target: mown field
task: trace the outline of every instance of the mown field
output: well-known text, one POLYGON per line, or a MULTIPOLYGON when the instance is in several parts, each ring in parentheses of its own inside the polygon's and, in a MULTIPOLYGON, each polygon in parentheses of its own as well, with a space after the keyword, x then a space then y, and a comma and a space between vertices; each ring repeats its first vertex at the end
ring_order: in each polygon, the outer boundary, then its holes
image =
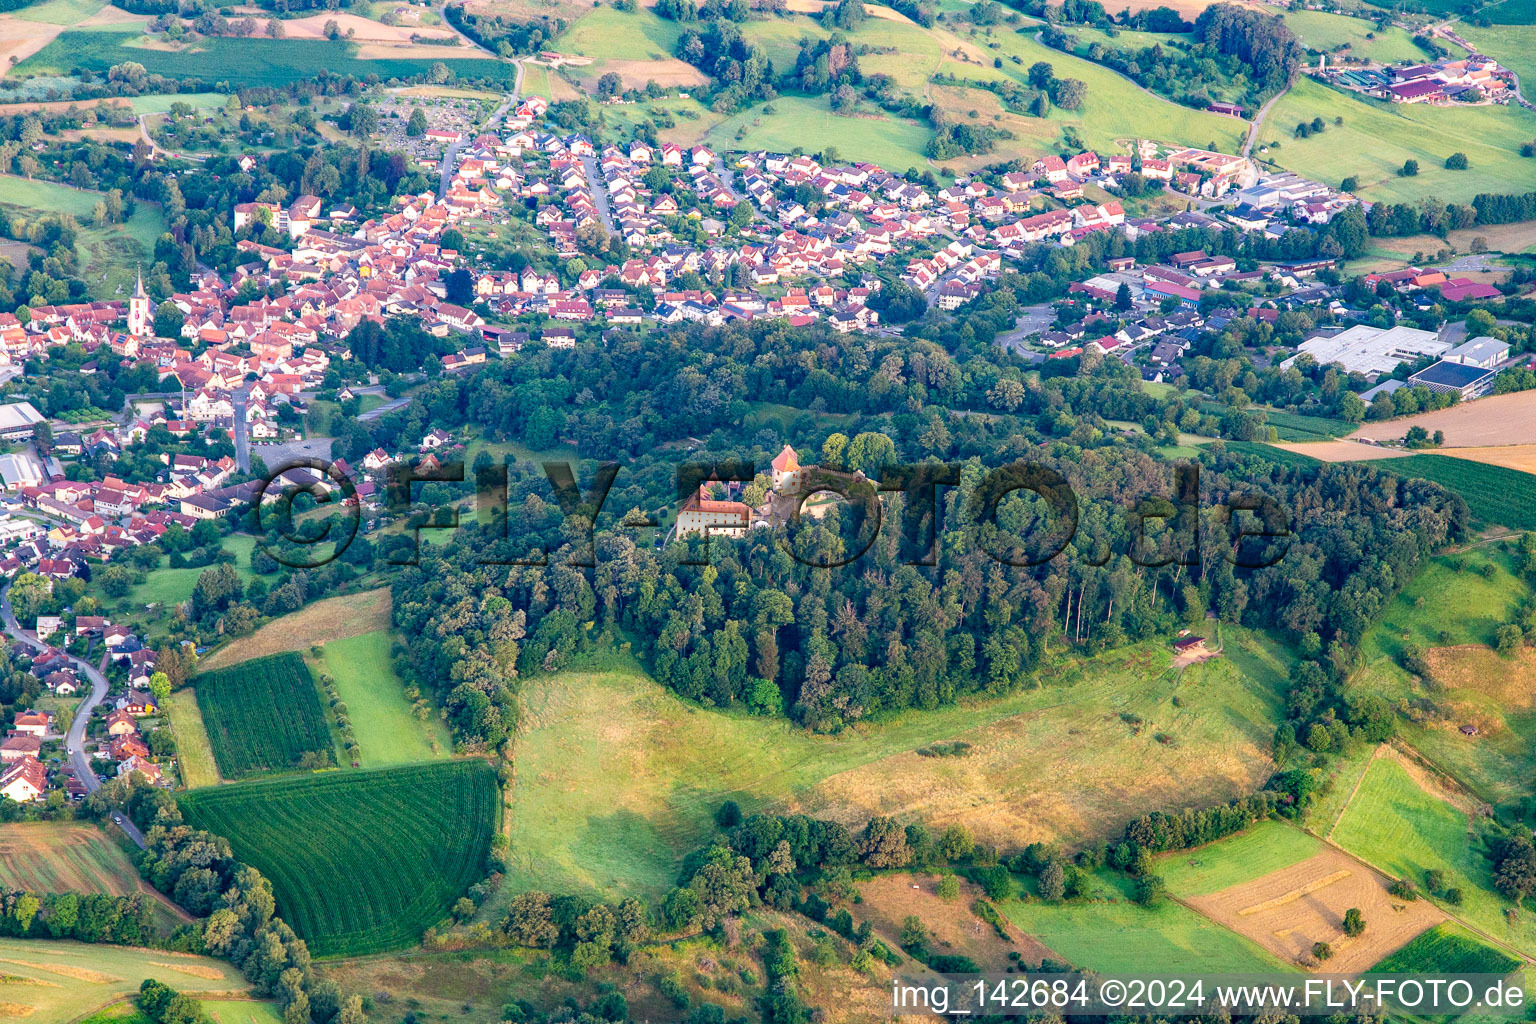
POLYGON ((1232 973, 1290 971, 1295 969, 1251 941, 1170 899, 1150 910, 1131 899, 1131 879, 1104 871, 1093 878, 1094 898, 1063 903, 1004 901, 999 907, 1009 921, 1080 968, 1108 973, 1135 974, 1155 965, 1157 971, 1173 974, 1218 971, 1232 973))
POLYGON ((215 1024, 282 1024, 283 1018, 275 1003, 244 1000, 202 1000, 202 1008, 215 1024))
POLYGON ((197 702, 220 774, 227 779, 237 779, 256 773, 296 768, 305 755, 313 755, 329 764, 333 756, 333 743, 315 684, 300 654, 289 653, 258 659, 197 676, 195 686, 197 702))
POLYGON ((81 892, 115 895, 148 894, 158 925, 167 932, 186 919, 144 881, 125 851, 94 825, 62 822, 12 822, 0 829, 0 889, 19 889, 37 893, 81 892))
POLYGON ((787 808, 860 824, 874 814, 894 814, 940 826, 963 823, 984 840, 1012 848, 1036 840, 1093 839, 1119 830, 1137 806, 1205 806, 1251 790, 1270 770, 1268 755, 1287 663, 1285 655, 1242 630, 1225 630, 1226 655, 1176 675, 1163 644, 1143 644, 1063 667, 1042 686, 990 701, 891 715, 837 737, 813 736, 783 721, 692 707, 664 690, 630 662, 618 661, 523 681, 524 717, 515 750, 511 864, 506 892, 531 888, 656 896, 672 884, 679 862, 712 832, 712 816, 722 801, 734 798, 746 808, 787 808), (928 757, 917 751, 948 739, 971 744, 963 757, 928 757))
POLYGON ((1467 812, 1428 792, 1396 759, 1382 757, 1373 761, 1333 833, 1335 843, 1393 877, 1410 879, 1423 886, 1426 871, 1436 869, 1445 873, 1447 886, 1461 888, 1464 902, 1453 909, 1454 915, 1529 956, 1536 955, 1536 918, 1530 912, 1506 915, 1511 905, 1494 891, 1490 865, 1475 839, 1476 832, 1467 812))
POLYGON ((244 993, 250 987, 234 964, 212 958, 129 947, 84 944, 71 941, 0 939, 0 972, 8 977, 0 989, 0 1003, 10 1005, 3 1015, 6 1019, 51 1024, 76 1020, 99 1008, 137 992, 143 980, 152 977, 195 996, 203 992, 244 993))
POLYGON ((429 765, 256 781, 181 794, 182 811, 194 825, 228 837, 236 856, 258 868, 272 881, 279 913, 320 956, 363 955, 415 944, 425 929, 444 919, 452 902, 483 877, 497 816, 498 789, 494 771, 485 760, 460 760, 429 765))
POLYGON ((434 712, 424 721, 418 718, 404 694, 403 684, 394 671, 390 656, 392 636, 384 629, 325 644, 318 668, 333 677, 337 691, 345 705, 360 751, 359 761, 364 768, 422 762, 448 756, 453 747, 445 724, 434 712))
POLYGON ((177 762, 183 787, 188 789, 218 784, 221 779, 198 703, 195 688, 183 688, 172 693, 166 702, 166 712, 177 743, 177 762))
POLYGON ((1314 838, 1293 827, 1274 821, 1261 822, 1230 838, 1192 850, 1170 853, 1158 859, 1156 871, 1163 876, 1171 892, 1181 897, 1208 895, 1306 860, 1321 849, 1321 844, 1314 838))
MULTIPOLYGON (((312 78, 322 70, 362 78, 375 74, 382 80, 426 73, 433 60, 392 58, 374 60, 359 58, 357 44, 314 40, 218 37, 200 39, 193 50, 171 51, 130 45, 134 37, 131 31, 69 30, 16 66, 15 74, 67 74, 79 69, 100 72, 129 59, 141 63, 148 73, 183 79, 195 79, 232 86, 280 86, 312 78)), ((511 84, 515 76, 513 65, 493 59, 455 59, 450 67, 459 78, 480 78, 511 84)))
POLYGON ((1504 526, 1519 530, 1536 529, 1536 475, 1489 464, 1431 454, 1424 454, 1369 462, 1371 466, 1400 475, 1424 478, 1454 491, 1466 501, 1473 516, 1483 524, 1504 526))
POLYGON ((1509 182, 1530 180, 1532 161, 1519 155, 1520 145, 1536 137, 1536 114, 1516 107, 1485 106, 1433 107, 1423 104, 1395 104, 1358 98, 1304 77, 1270 110, 1254 155, 1336 187, 1345 176, 1356 176, 1365 199, 1412 203, 1433 195, 1442 201, 1467 202, 1478 192, 1509 191, 1509 182), (1327 123, 1327 130, 1303 140, 1293 137, 1296 124, 1319 117, 1327 123), (1445 159, 1458 151, 1467 154, 1469 170, 1453 171, 1444 168, 1445 159), (1409 158, 1419 161, 1420 173, 1413 177, 1399 177, 1397 172, 1409 158), (1333 124, 1336 117, 1343 117, 1343 125, 1333 124))

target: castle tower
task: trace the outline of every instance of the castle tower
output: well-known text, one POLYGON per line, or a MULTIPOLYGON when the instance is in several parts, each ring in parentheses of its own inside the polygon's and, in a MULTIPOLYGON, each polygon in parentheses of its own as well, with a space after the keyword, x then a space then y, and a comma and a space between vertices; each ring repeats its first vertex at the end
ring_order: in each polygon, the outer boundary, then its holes
POLYGON ((142 272, 140 271, 137 280, 135 291, 128 301, 128 333, 136 337, 144 337, 149 335, 152 323, 150 303, 142 282, 142 272))

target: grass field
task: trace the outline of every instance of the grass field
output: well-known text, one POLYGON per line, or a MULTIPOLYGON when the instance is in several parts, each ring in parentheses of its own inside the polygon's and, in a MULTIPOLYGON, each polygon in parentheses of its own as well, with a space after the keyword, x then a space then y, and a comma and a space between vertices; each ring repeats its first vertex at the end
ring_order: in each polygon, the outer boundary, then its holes
POLYGON ((995 700, 892 715, 835 737, 813 736, 783 721, 692 707, 665 691, 631 663, 614 660, 593 671, 570 671, 523 681, 524 719, 515 747, 516 771, 509 892, 533 888, 656 895, 671 885, 680 859, 711 834, 713 812, 725 798, 750 809, 771 806, 861 823, 873 814, 894 814, 936 825, 966 824, 982 839, 1012 848, 1038 840, 1098 838, 1121 828, 1136 806, 1207 805, 1248 791, 1269 772, 1268 751, 1286 662, 1280 653, 1239 630, 1226 631, 1226 656, 1176 674, 1161 643, 1127 648, 1066 668, 1037 688, 995 700), (937 741, 959 739, 972 744, 965 757, 927 758, 915 752, 937 741))
POLYGON ((1509 182, 1527 180, 1532 172, 1531 161, 1518 155, 1521 144, 1536 137, 1536 114, 1514 107, 1432 107, 1425 104, 1389 104, 1384 101, 1364 100, 1304 77, 1273 107, 1263 127, 1255 156, 1335 186, 1346 176, 1358 177, 1360 193, 1367 199, 1411 203, 1429 196, 1452 202, 1468 202, 1476 193, 1503 191, 1509 182), (1305 140, 1293 137, 1295 125, 1318 117, 1327 122, 1327 130, 1305 140), (1455 152, 1466 153, 1471 167, 1464 171, 1445 170, 1444 161, 1455 152), (1397 172, 1408 158, 1418 160, 1421 172, 1415 177, 1398 177, 1397 172), (1265 153, 1258 150, 1277 141, 1282 145, 1265 153), (1343 126, 1333 124, 1335 117, 1343 117, 1343 126))
POLYGON ((1175 902, 1165 901, 1155 909, 1146 909, 1130 899, 1130 879, 1104 872, 1093 879, 1098 898, 1057 904, 1008 900, 999 905, 1008 920, 1080 968, 1108 973, 1136 973, 1154 965, 1163 972, 1273 972, 1293 969, 1254 943, 1175 902))
POLYGON ((183 794, 179 798, 184 812, 195 825, 227 837, 236 856, 258 868, 272 881, 279 914, 305 939, 316 956, 361 955, 415 944, 424 929, 444 919, 451 903, 484 875, 497 813, 497 780, 488 762, 460 760, 429 765, 258 781, 183 794))
POLYGON ((926 126, 884 115, 846 116, 831 113, 827 97, 780 96, 768 104, 775 112, 763 114, 764 105, 755 106, 712 127, 705 137, 705 144, 718 151, 730 151, 764 149, 786 151, 797 148, 817 154, 832 146, 843 159, 867 160, 899 173, 913 167, 921 169, 928 165, 923 150, 931 133, 926 126))
POLYGON ((92 224, 92 210, 104 195, 51 182, 0 175, 0 206, 32 218, 44 213, 58 212, 73 215, 80 226, 76 245, 82 279, 92 288, 94 297, 105 299, 127 295, 133 279, 134 266, 152 253, 155 242, 166 228, 158 205, 139 202, 133 215, 125 224, 99 227, 92 224))
POLYGON ((1287 466, 1311 467, 1319 464, 1319 460, 1300 453, 1290 451, 1259 442, 1225 441, 1224 444, 1229 451, 1263 459, 1278 465, 1287 466))
MULTIPOLYGON (((67 74, 78 68, 98 73, 127 60, 138 61, 151 73, 182 79, 190 78, 233 86, 280 86, 312 78, 320 69, 361 78, 376 74, 382 80, 423 74, 433 60, 396 58, 372 60, 359 57, 357 44, 312 40, 220 37, 199 39, 195 49, 172 51, 133 46, 132 31, 69 30, 15 67, 18 74, 67 74)), ((514 66, 502 61, 469 58, 453 60, 453 73, 462 78, 484 78, 509 84, 514 79, 514 66)))
MULTIPOLYGON (((124 600, 136 609, 152 604, 159 604, 168 609, 190 600, 198 578, 209 566, 170 568, 163 562, 161 567, 147 574, 145 582, 133 586, 124 600)), ((230 534, 221 542, 223 550, 234 553, 236 560, 233 566, 244 582, 248 583, 255 578, 250 569, 250 557, 255 545, 255 538, 244 534, 230 534)))
POLYGON ((106 5, 100 0, 46 0, 46 2, 29 5, 13 12, 14 16, 22 20, 65 26, 75 25, 100 11, 106 5))
POLYGON ((1408 32, 1394 25, 1378 32, 1374 23, 1363 19, 1320 11, 1295 10, 1286 12, 1284 19, 1287 26, 1310 49, 1331 53, 1343 46, 1348 46, 1346 54, 1390 64, 1405 61, 1419 62, 1428 59, 1428 55, 1414 43, 1408 32))
POLYGON ((1234 836, 1196 849, 1170 853, 1158 859, 1156 871, 1165 878, 1170 892, 1182 897, 1208 895, 1306 860, 1322 849, 1322 843, 1295 828, 1278 822, 1261 822, 1234 836))
POLYGON ((202 1008, 215 1024, 283 1024, 283 1018, 275 1003, 244 1000, 202 1000, 202 1008))
POLYGON ((1462 926, 1447 922, 1423 933, 1406 946, 1382 960, 1372 969, 1372 973, 1427 974, 1486 973, 1503 975, 1521 965, 1517 959, 1483 942, 1462 926))
POLYGON ((1529 913, 1516 914, 1512 920, 1504 912, 1511 905, 1493 891, 1489 862, 1476 847, 1468 814, 1425 790, 1396 759, 1383 757, 1372 761, 1356 794, 1334 831, 1333 841, 1393 877, 1408 878, 1422 885, 1425 871, 1436 868, 1444 872, 1449 886, 1462 888, 1464 903, 1455 909, 1456 916, 1526 954, 1536 956, 1536 919, 1529 913))
POLYGON ((195 687, 198 705, 219 770, 223 778, 236 779, 261 772, 294 769, 306 755, 317 755, 330 764, 333 743, 314 681, 300 655, 289 652, 198 675, 195 687))
POLYGON ((38 893, 81 892, 115 895, 148 894, 158 924, 166 933, 187 919, 144 882, 127 854, 95 825, 58 822, 13 823, 0 830, 0 889, 20 889, 38 893))
POLYGON ((194 688, 183 688, 172 693, 166 703, 166 709, 177 744, 177 760, 183 786, 188 789, 218 784, 221 779, 194 688))
POLYGON ((402 683, 394 671, 390 658, 391 636, 388 631, 378 630, 324 645, 318 669, 333 676, 338 694, 346 705, 360 752, 361 767, 370 768, 426 761, 446 756, 453 748, 444 722, 434 713, 424 721, 418 720, 404 695, 402 683))
POLYGON ((1403 720, 1400 731, 1410 744, 1491 803, 1502 804, 1536 792, 1536 704, 1529 689, 1521 692, 1524 662, 1501 658, 1487 650, 1499 625, 1511 621, 1530 589, 1515 576, 1509 554, 1487 544, 1454 556, 1432 559, 1383 613, 1377 626, 1367 633, 1361 646, 1364 667, 1351 682, 1352 688, 1379 693, 1392 702, 1434 708, 1437 714, 1420 721, 1403 720), (1415 681, 1397 662, 1409 640, 1428 650, 1427 660, 1435 675, 1433 682, 1415 681), (1459 726, 1475 722, 1480 732, 1475 738, 1460 734, 1459 726))
POLYGON ((1505 526, 1517 530, 1536 529, 1536 475, 1489 464, 1431 454, 1423 454, 1402 458, 1387 459, 1369 463, 1377 468, 1403 476, 1420 477, 1439 484, 1460 495, 1467 503, 1474 518, 1484 524, 1505 526))
POLYGON ((584 16, 551 44, 551 49, 600 59, 655 60, 671 58, 682 31, 681 24, 658 16, 646 8, 640 7, 629 13, 604 5, 584 16))
POLYGON ((1378 624, 1364 639, 1361 653, 1368 658, 1383 654, 1395 657, 1401 654, 1405 640, 1414 639, 1426 647, 1493 643, 1496 628, 1510 620, 1528 590, 1512 572, 1513 564, 1505 553, 1476 547, 1458 555, 1433 558, 1387 607, 1378 624))
POLYGON ((49 940, 5 939, 0 939, 0 972, 8 977, 0 993, 0 1001, 22 1008, 10 1011, 9 1018, 34 1021, 38 1024, 60 1024, 80 1018, 107 1004, 137 992, 143 980, 152 977, 195 996, 202 992, 244 993, 250 989, 238 968, 226 961, 156 950, 49 940))

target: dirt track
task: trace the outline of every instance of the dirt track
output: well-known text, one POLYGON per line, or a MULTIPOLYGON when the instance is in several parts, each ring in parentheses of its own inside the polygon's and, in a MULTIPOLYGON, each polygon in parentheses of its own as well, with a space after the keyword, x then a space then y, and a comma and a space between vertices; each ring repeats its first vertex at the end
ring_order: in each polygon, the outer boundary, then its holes
POLYGON ((1187 903, 1211 919, 1246 936, 1286 960, 1332 973, 1350 973, 1367 969, 1445 918, 1444 914, 1425 900, 1404 903, 1387 893, 1387 879, 1342 852, 1330 849, 1289 867, 1211 895, 1190 898, 1187 903), (1342 917, 1349 908, 1359 908, 1367 925, 1363 935, 1353 938, 1343 935, 1342 917), (1328 942, 1335 955, 1323 964, 1312 963, 1313 943, 1328 942))

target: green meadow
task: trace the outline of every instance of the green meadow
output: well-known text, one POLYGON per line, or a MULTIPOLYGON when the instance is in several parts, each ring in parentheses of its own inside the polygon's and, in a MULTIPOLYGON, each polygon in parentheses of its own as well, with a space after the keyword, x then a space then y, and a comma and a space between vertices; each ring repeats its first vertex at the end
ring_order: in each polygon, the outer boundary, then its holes
POLYGON ((1198 848, 1170 853, 1158 859, 1156 872, 1164 877, 1170 892, 1181 897, 1209 895, 1239 884, 1259 878, 1305 860, 1323 849, 1323 845, 1315 838, 1289 825, 1274 821, 1263 821, 1233 836, 1198 848))
MULTIPOLYGON (((151 49, 134 45, 133 26, 67 31, 15 67, 16 74, 64 74, 79 69, 100 72, 129 59, 138 62, 151 74, 239 86, 279 86, 312 78, 321 71, 361 78, 376 74, 381 80, 422 74, 431 66, 431 60, 399 58, 368 60, 359 58, 357 44, 316 40, 217 37, 200 39, 190 48, 178 51, 151 49)), ((513 64, 490 59, 453 59, 451 68, 460 78, 485 78, 500 82, 512 82, 514 74, 513 64)))
POLYGON ((577 54, 598 59, 651 60, 671 58, 682 29, 681 23, 662 18, 643 7, 627 13, 605 5, 585 15, 553 42, 552 48, 561 52, 577 54))
POLYGON ((416 716, 390 660, 391 637, 388 631, 378 630, 323 645, 316 670, 330 675, 346 708, 360 751, 360 766, 371 768, 426 761, 449 756, 452 748, 445 723, 433 712, 424 721, 416 716))
POLYGON ((1174 901, 1165 899, 1157 908, 1147 909, 1131 899, 1131 879, 1105 872, 1093 876, 1094 898, 1059 903, 1009 900, 999 906, 1009 921, 1082 969, 1108 973, 1134 974, 1147 971, 1152 964, 1161 973, 1207 973, 1215 963, 1224 972, 1291 972, 1295 969, 1249 940, 1174 901))
POLYGON ((136 266, 152 254, 155 242, 166 229, 159 206, 140 201, 128 221, 121 225, 98 226, 93 223, 93 210, 104 194, 47 181, 0 174, 0 205, 14 214, 33 217, 48 213, 63 213, 74 217, 78 223, 77 250, 82 278, 104 299, 127 294, 131 286, 136 266))
POLYGON ((874 813, 907 814, 995 830, 997 842, 1020 846, 1035 838, 1090 839, 1118 832, 1128 814, 1119 795, 1134 790, 1150 801, 1205 806, 1247 791, 1262 779, 1285 670, 1283 655, 1254 635, 1224 630, 1227 656, 1177 674, 1163 643, 1142 644, 1065 666, 1042 686, 995 699, 882 716, 837 736, 816 736, 780 719, 692 706, 660 687, 635 663, 615 657, 585 667, 522 680, 523 716, 515 746, 508 892, 536 889, 657 896, 672 884, 680 861, 713 833, 713 815, 723 800, 736 800, 746 811, 776 806, 860 821, 874 813), (1030 813, 982 819, 969 810, 1046 786, 1052 794, 1030 813), (937 741, 970 743, 965 757, 935 758, 915 754, 937 741))
POLYGON ((912 168, 924 169, 928 162, 923 152, 932 131, 925 125, 880 114, 842 115, 831 112, 827 97, 780 96, 767 104, 756 105, 717 124, 705 135, 705 143, 717 151, 762 149, 788 151, 798 148, 815 154, 833 147, 842 159, 867 160, 899 172, 912 168))
POLYGON ((1468 202, 1478 192, 1509 191, 1510 182, 1529 181, 1534 171, 1531 161, 1518 155, 1521 144, 1536 137, 1536 113, 1513 107, 1493 106, 1434 107, 1424 104, 1392 104, 1338 91, 1303 76, 1272 109, 1262 129, 1256 156, 1334 186, 1348 176, 1357 177, 1360 191, 1367 199, 1411 203, 1431 196, 1449 202, 1468 202), (1327 124, 1326 130, 1303 140, 1294 137, 1295 125, 1321 117, 1327 124), (1452 172, 1442 165, 1455 152, 1466 153, 1470 169, 1452 172), (1397 172, 1409 158, 1421 165, 1417 177, 1399 177, 1397 172))
POLYGON ((1423 887, 1425 872, 1435 868, 1445 873, 1448 886, 1462 889, 1463 904, 1448 908, 1460 919, 1528 955, 1536 955, 1536 916, 1528 912, 1507 914, 1513 906, 1494 891, 1490 865, 1466 813, 1424 790, 1394 758, 1379 758, 1371 763, 1359 788, 1334 831, 1333 841, 1394 878, 1410 879, 1423 887))
POLYGON ((1396 25, 1379 31, 1373 22, 1345 15, 1318 11, 1296 10, 1285 13, 1285 24, 1310 49, 1330 53, 1346 46, 1348 56, 1366 58, 1388 64, 1406 61, 1418 62, 1427 59, 1429 55, 1415 44, 1410 34, 1396 25))

